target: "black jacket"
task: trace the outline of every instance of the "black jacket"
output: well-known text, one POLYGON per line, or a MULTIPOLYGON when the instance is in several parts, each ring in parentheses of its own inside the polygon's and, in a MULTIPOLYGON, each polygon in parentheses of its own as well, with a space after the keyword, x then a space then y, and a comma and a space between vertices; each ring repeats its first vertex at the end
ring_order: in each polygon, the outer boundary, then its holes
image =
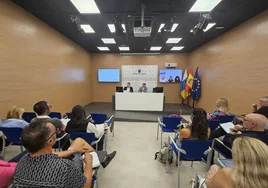
MULTIPOLYGON (((133 92, 133 87, 130 87, 130 92, 133 92)), ((124 87, 124 90, 127 90, 127 87, 124 87)))

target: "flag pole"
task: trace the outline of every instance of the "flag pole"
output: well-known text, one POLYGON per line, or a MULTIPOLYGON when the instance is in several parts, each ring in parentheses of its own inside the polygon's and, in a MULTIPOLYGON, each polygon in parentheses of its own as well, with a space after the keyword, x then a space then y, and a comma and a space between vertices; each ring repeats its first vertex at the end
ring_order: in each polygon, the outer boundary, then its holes
POLYGON ((193 100, 193 104, 192 107, 195 108, 195 100, 193 100))

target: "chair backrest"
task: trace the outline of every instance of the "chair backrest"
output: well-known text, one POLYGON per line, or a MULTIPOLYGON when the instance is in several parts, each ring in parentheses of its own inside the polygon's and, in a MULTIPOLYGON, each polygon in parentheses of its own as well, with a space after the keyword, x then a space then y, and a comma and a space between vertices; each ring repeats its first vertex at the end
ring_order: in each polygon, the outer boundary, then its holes
POLYGON ((69 120, 70 118, 71 120, 71 112, 66 112, 66 114, 69 120))
POLYGON ((182 118, 180 117, 163 117, 163 122, 166 126, 165 128, 171 129, 173 130, 178 128, 178 125, 182 124, 181 123, 182 118))
POLYGON ((186 151, 186 155, 181 153, 180 156, 180 160, 191 161, 201 161, 204 156, 204 152, 209 149, 209 141, 202 141, 194 139, 183 139, 181 145, 181 149, 185 150, 186 151))
POLYGON ((14 128, 4 127, 0 127, 0 132, 1 130, 6 137, 8 142, 11 142, 15 144, 20 144, 21 142, 21 136, 23 129, 21 128, 14 128))
POLYGON ((32 119, 36 118, 36 113, 34 112, 24 112, 22 116, 22 117, 26 122, 30 123, 32 119))
POLYGON ((104 123, 107 119, 107 114, 101 113, 91 113, 92 119, 94 120, 95 124, 100 124, 104 123))
POLYGON ((220 123, 232 122, 235 116, 236 115, 229 115, 227 116, 218 116, 218 119, 220 123))
POLYGON ((218 128, 220 124, 220 121, 218 120, 208 120, 208 127, 212 130, 210 131, 214 131, 217 127, 218 128))
POLYGON ((212 149, 217 151, 219 153, 225 158, 232 158, 232 149, 227 146, 221 141, 219 139, 215 138, 214 140, 213 138, 212 149))
POLYGON ((70 132, 71 138, 71 140, 75 140, 77 138, 81 138, 85 140, 85 141, 91 145, 92 142, 96 141, 95 135, 94 133, 80 132, 70 132))
POLYGON ((62 116, 60 112, 51 112, 49 115, 49 117, 54 118, 62 119, 62 116))

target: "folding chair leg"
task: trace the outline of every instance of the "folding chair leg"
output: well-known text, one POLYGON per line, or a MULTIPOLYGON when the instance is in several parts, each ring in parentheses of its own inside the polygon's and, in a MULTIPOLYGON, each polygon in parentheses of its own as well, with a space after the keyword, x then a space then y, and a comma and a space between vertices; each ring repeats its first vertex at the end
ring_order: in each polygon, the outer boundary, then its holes
POLYGON ((157 123, 157 139, 158 141, 159 133, 159 125, 157 123))
POLYGON ((21 152, 23 152, 23 146, 21 144, 20 149, 21 147, 21 152))
POLYGON ((191 161, 191 167, 193 167, 193 161, 191 161))
POLYGON ((161 137, 160 148, 162 148, 162 138, 163 132, 161 130, 161 137))
POLYGON ((180 156, 178 156, 178 188, 180 188, 180 168, 181 164, 180 160, 180 156))
POLYGON ((104 147, 105 151, 107 151, 108 137, 108 131, 106 131, 105 134, 105 143, 104 141, 105 145, 105 149, 104 147))

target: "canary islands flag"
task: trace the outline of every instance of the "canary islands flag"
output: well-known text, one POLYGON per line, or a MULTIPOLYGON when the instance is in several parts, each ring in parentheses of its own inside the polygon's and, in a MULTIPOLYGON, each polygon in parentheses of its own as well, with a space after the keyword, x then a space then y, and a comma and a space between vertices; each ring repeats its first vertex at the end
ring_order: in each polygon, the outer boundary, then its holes
POLYGON ((183 78, 181 84, 181 89, 180 87, 181 93, 181 95, 183 99, 186 99, 188 96, 189 95, 187 91, 186 90, 187 76, 187 68, 184 73, 183 78))
POLYGON ((196 69, 193 82, 191 96, 192 94, 192 98, 195 102, 196 101, 201 97, 201 83, 198 72, 198 66, 197 69, 196 69))
POLYGON ((187 79, 186 88, 186 90, 188 93, 189 96, 191 94, 191 90, 193 83, 193 79, 194 79, 193 75, 193 71, 191 68, 187 79))

